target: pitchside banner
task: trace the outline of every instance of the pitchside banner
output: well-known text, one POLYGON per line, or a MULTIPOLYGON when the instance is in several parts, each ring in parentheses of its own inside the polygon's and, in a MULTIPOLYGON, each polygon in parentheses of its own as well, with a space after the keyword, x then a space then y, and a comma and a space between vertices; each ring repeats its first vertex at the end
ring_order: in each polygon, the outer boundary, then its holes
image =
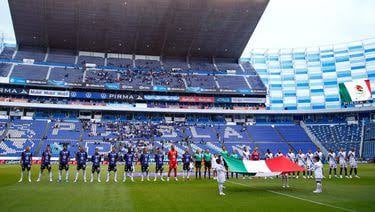
POLYGON ((214 97, 205 97, 189 96, 180 96, 180 100, 178 101, 183 102, 190 102, 207 103, 213 103, 215 101, 214 97))
POLYGON ((3 94, 21 95, 28 95, 28 93, 29 93, 27 89, 19 88, 10 88, 0 87, 0 93, 3 94))
POLYGON ((54 97, 66 97, 66 98, 70 96, 70 92, 68 91, 64 91, 48 90, 34 89, 30 89, 29 91, 29 95, 32 96, 37 96, 54 97))
POLYGON ((146 100, 157 101, 179 101, 180 97, 178 96, 169 96, 153 95, 144 95, 144 99, 146 100))
POLYGON ((15 77, 11 77, 9 80, 10 85, 11 84, 26 85, 26 80, 22 78, 15 77))
POLYGON ((231 98, 229 97, 215 97, 215 102, 218 103, 231 103, 231 98))
POLYGON ((242 97, 244 98, 238 97, 239 98, 233 97, 232 98, 232 103, 265 103, 266 101, 266 99, 264 98, 248 98, 242 97))
POLYGON ((143 96, 142 95, 134 94, 115 94, 109 93, 91 92, 71 92, 70 95, 71 98, 88 99, 100 99, 119 100, 143 100, 143 96))

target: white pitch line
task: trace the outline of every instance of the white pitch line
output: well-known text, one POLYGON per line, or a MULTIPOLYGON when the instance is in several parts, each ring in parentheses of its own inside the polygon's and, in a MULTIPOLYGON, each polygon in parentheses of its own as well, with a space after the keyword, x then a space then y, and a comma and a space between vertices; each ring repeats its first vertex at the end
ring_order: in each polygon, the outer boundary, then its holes
MULTIPOLYGON (((312 203, 324 206, 333 208, 351 212, 355 211, 355 210, 344 208, 336 206, 329 204, 324 203, 299 197, 288 194, 283 193, 271 190, 264 190, 269 192, 280 195, 285 196, 296 199, 312 203)), ((230 183, 239 185, 247 187, 254 188, 254 186, 252 186, 245 184, 230 181, 226 181, 230 183)))

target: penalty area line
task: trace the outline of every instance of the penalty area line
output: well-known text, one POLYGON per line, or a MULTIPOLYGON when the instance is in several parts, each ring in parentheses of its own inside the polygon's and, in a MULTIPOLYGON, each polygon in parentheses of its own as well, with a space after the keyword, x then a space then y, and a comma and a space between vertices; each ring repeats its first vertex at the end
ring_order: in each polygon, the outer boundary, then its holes
MULTIPOLYGON (((296 199, 312 203, 319 205, 320 205, 324 206, 341 210, 351 212, 355 211, 355 210, 344 208, 333 205, 320 202, 303 198, 296 196, 295 196, 288 194, 283 193, 271 190, 264 190, 271 193, 280 195, 296 199)), ((251 186, 246 184, 229 181, 226 181, 233 184, 244 186, 247 187, 254 188, 254 186, 251 186)))

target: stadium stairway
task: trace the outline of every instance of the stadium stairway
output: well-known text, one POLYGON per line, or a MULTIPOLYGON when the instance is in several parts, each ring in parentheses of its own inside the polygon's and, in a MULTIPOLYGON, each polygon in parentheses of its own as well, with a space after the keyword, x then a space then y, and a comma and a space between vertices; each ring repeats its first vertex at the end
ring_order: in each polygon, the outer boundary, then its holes
POLYGON ((200 147, 193 143, 190 143, 190 150, 191 148, 194 152, 198 149, 202 149, 200 147))
POLYGON ((273 128, 276 133, 281 139, 281 141, 287 144, 293 151, 293 152, 297 152, 298 150, 295 149, 294 146, 292 146, 282 134, 277 128, 278 127, 273 127, 273 128))
POLYGON ((7 135, 10 128, 10 126, 9 122, 5 122, 7 123, 6 127, 3 132, 1 136, 2 141, 3 139, 3 137, 4 139, 6 135, 7 135))
POLYGON ((207 147, 209 147, 212 151, 213 149, 214 153, 219 153, 223 150, 221 148, 210 142, 208 142, 206 143, 207 147))
POLYGON ((47 136, 48 131, 49 127, 49 123, 46 123, 45 128, 43 131, 43 134, 41 139, 38 145, 35 149, 33 155, 35 156, 39 156, 39 153, 43 152, 41 150, 41 149, 44 144, 46 136, 47 136))
POLYGON ((324 155, 328 155, 328 153, 327 149, 323 146, 319 140, 308 128, 306 124, 302 121, 300 121, 300 125, 305 131, 308 136, 315 145, 320 148, 324 155))

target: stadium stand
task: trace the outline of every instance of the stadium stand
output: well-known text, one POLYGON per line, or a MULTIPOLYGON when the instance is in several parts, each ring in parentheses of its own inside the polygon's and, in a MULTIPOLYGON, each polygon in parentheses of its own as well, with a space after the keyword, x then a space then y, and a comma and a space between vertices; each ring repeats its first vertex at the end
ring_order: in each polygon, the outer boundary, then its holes
POLYGON ((369 158, 374 159, 375 157, 375 123, 371 122, 369 122, 365 124, 364 133, 363 153, 363 157, 365 158, 369 158))
POLYGON ((14 58, 16 60, 21 61, 24 59, 32 59, 36 62, 43 62, 45 58, 46 54, 46 50, 44 49, 33 47, 21 47, 23 48, 19 48, 14 58))
POLYGON ((308 125, 309 130, 313 133, 326 148, 338 149, 342 147, 348 150, 353 147, 358 153, 361 140, 362 134, 361 129, 362 125, 361 123, 355 124, 339 123, 335 124, 314 124, 308 125))
POLYGON ((47 62, 61 64, 69 65, 70 64, 75 64, 75 61, 76 57, 74 53, 72 51, 68 50, 54 49, 50 49, 48 53, 47 62))
POLYGON ((44 66, 28 65, 15 65, 10 77, 16 78, 20 78, 30 80, 46 80, 49 67, 44 66))
POLYGON ((6 63, 0 63, 0 76, 3 77, 7 77, 12 67, 12 64, 6 63))
POLYGON ((0 54, 0 59, 12 59, 14 53, 16 49, 11 47, 5 47, 1 53, 0 54))
POLYGON ((70 83, 82 83, 83 81, 83 71, 79 69, 68 68, 66 67, 64 68, 56 67, 51 69, 49 77, 49 80, 54 81, 60 81, 70 83))
POLYGON ((196 71, 208 71, 215 72, 217 71, 215 67, 210 59, 202 58, 194 58, 194 57, 188 62, 190 62, 191 70, 196 71))

